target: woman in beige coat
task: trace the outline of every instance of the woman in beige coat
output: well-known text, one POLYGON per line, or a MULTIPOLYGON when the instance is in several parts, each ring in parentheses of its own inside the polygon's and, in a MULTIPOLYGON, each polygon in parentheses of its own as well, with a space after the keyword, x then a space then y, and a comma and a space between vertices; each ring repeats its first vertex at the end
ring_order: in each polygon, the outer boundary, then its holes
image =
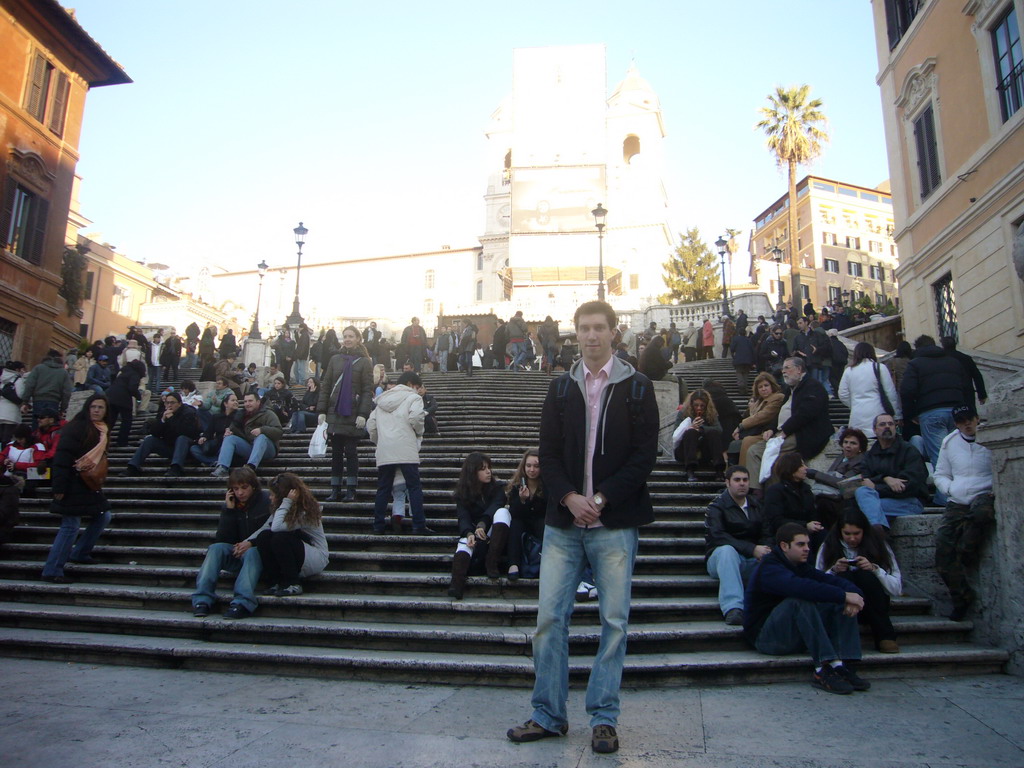
POLYGON ((778 416, 785 398, 775 378, 764 371, 756 377, 752 386, 752 395, 748 404, 748 416, 742 420, 732 435, 734 440, 742 440, 739 455, 739 464, 745 466, 747 452, 751 446, 763 440, 762 433, 767 430, 776 428, 778 416))

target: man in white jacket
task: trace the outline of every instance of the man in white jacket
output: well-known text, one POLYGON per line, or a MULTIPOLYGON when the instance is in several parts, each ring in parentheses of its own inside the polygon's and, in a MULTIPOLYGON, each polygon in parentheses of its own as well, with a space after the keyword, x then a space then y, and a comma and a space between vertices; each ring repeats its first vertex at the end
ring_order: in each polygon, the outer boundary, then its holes
POLYGON ((416 388, 423 386, 420 378, 415 372, 405 372, 399 377, 397 385, 379 396, 366 424, 371 441, 376 445, 375 455, 378 473, 378 485, 375 502, 373 534, 384 534, 387 510, 391 496, 396 470, 401 469, 406 484, 413 522, 413 534, 428 535, 435 532, 427 527, 423 510, 423 496, 419 470, 419 444, 424 432, 424 414, 423 401, 416 388))
POLYGON ((935 486, 947 497, 946 510, 936 537, 935 565, 940 576, 949 588, 953 602, 953 610, 949 618, 955 621, 963 620, 976 595, 968 582, 967 570, 977 562, 979 552, 989 529, 995 520, 991 457, 990 451, 976 441, 979 419, 973 406, 964 405, 953 408, 953 417, 957 430, 947 435, 942 442, 934 474, 935 486))

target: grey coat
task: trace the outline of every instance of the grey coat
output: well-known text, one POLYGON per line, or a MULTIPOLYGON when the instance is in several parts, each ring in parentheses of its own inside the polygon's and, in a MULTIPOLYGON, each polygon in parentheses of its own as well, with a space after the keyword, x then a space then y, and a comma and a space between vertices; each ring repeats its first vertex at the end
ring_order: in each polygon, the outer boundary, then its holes
POLYGON ((345 365, 341 354, 336 354, 331 359, 323 375, 316 409, 318 414, 327 414, 328 433, 351 437, 366 437, 365 429, 356 428, 355 423, 357 417, 367 418, 372 410, 374 385, 371 359, 362 357, 353 362, 350 374, 353 378, 352 392, 353 398, 353 412, 351 416, 345 417, 337 415, 335 405, 342 385, 341 376, 345 365))

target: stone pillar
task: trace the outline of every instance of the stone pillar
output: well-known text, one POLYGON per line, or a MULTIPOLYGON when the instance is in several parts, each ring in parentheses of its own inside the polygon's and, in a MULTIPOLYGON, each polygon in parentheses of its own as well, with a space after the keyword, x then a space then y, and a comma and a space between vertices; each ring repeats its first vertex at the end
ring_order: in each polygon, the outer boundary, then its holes
POLYGON ((269 348, 268 340, 247 338, 243 345, 243 362, 246 367, 251 363, 256 363, 257 367, 262 368, 268 364, 269 348))
POLYGON ((659 413, 659 448, 663 451, 663 455, 671 458, 673 454, 672 435, 674 429, 677 406, 680 402, 679 391, 679 384, 674 376, 660 381, 653 382, 659 413))
POLYGON ((979 581, 975 638, 1006 649, 1010 654, 1007 671, 1019 675, 1024 674, 1024 506, 1020 503, 1024 495, 1024 374, 1018 374, 999 383, 990 393, 988 404, 988 421, 979 429, 978 439, 992 451, 995 506, 997 522, 989 548, 990 557, 983 558, 979 574, 979 581))

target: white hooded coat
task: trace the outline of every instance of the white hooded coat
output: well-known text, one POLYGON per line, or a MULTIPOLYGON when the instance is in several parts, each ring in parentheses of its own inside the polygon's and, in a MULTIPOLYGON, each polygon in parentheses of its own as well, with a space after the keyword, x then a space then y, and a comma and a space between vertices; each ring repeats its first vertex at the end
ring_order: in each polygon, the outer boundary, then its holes
POLYGON ((422 398, 416 391, 405 385, 398 385, 377 397, 376 406, 370 415, 366 425, 371 441, 376 444, 375 458, 377 466, 392 464, 419 464, 419 443, 424 431, 424 414, 422 398))

